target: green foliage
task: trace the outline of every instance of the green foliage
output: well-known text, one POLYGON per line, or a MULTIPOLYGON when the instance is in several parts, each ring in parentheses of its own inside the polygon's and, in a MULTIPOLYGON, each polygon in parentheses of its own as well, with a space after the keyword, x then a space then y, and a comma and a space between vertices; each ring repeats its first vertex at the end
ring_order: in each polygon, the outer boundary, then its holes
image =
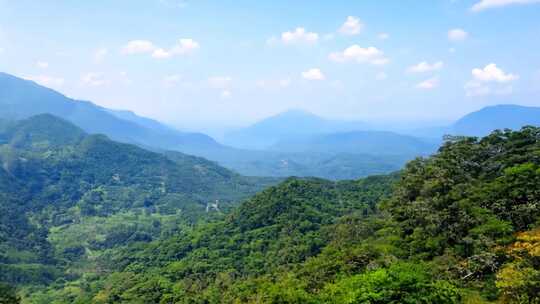
POLYGON ((513 260, 498 271, 496 284, 502 292, 504 301, 515 303, 540 303, 540 229, 536 228, 535 230, 519 233, 516 242, 507 247, 507 251, 513 260))
POLYGON ((19 244, 6 233, 0 235, 10 241, 3 249, 6 265, 29 265, 36 259, 47 265, 61 266, 65 272, 40 283, 48 286, 28 286, 20 291, 26 303, 460 303, 539 303, 540 266, 537 228, 540 222, 540 128, 527 127, 519 131, 497 131, 484 138, 450 137, 436 155, 411 161, 399 174, 339 182, 292 178, 258 193, 227 213, 205 213, 203 203, 221 196, 239 197, 250 184, 267 185, 265 180, 246 180, 223 169, 211 170, 213 164, 174 153, 165 157, 132 147, 113 143, 102 137, 85 137, 73 145, 60 145, 58 149, 29 146, 22 151, 7 144, 2 155, 10 164, 4 174, 3 194, 9 206, 24 202, 18 210, 31 216, 13 217, 17 225, 5 225, 4 231, 45 232, 42 238, 29 238, 19 244), (15 196, 12 191, 19 185, 20 177, 30 182, 26 196, 15 196), (41 255, 24 248, 33 241, 48 245, 41 255))
MULTIPOLYGON (((353 182, 332 183, 320 180, 306 180, 290 179, 255 196, 243 204, 224 220, 198 227, 190 232, 115 256, 112 260, 129 262, 117 268, 115 275, 131 273, 129 285, 113 290, 99 290, 109 298, 124 299, 146 295, 148 282, 158 280, 159 301, 186 303, 458 303, 463 300, 477 302, 498 298, 511 270, 511 255, 500 249, 512 242, 515 232, 539 223, 538 168, 540 164, 539 129, 525 128, 520 132, 498 131, 483 139, 467 138, 450 138, 435 156, 409 162, 393 192, 391 186, 398 176, 374 177, 353 182)), ((527 278, 529 282, 537 268, 532 264, 527 278)), ((514 302, 510 297, 499 297, 501 301, 514 302)), ((526 301, 536 301, 536 296, 529 296, 526 301)))
POLYGON ((1 283, 0 284, 0 304, 16 304, 20 303, 20 300, 15 291, 11 286, 1 283))
POLYGON ((105 270, 98 260, 109 251, 135 243, 145 242, 168 237, 190 227, 200 221, 220 216, 234 204, 272 183, 276 180, 245 178, 206 160, 177 153, 173 160, 161 154, 147 151, 135 146, 113 142, 101 135, 88 135, 74 125, 53 116, 44 114, 14 123, 6 123, 0 135, 3 141, 0 145, 0 258, 0 280, 16 284, 49 284, 58 279, 72 280, 88 273, 101 273, 105 270), (219 211, 213 210, 206 211, 207 204, 216 200, 220 202, 219 211))
POLYGON ((381 269, 369 271, 361 274, 339 280, 336 283, 330 284, 323 290, 321 297, 325 303, 436 303, 459 303, 460 297, 458 289, 449 282, 441 280, 433 280, 433 278, 424 265, 420 264, 406 263, 395 263, 387 269, 381 269))

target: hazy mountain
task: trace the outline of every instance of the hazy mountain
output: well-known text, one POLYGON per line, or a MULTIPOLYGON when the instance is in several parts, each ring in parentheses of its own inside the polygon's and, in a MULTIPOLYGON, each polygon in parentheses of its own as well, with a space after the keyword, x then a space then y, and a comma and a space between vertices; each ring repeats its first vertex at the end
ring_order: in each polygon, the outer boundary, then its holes
MULTIPOLYGON (((217 162, 221 165, 245 175, 256 176, 314 176, 335 179, 357 178, 371 174, 387 173, 399 169, 405 161, 417 155, 408 150, 400 151, 404 146, 388 144, 393 148, 394 155, 376 155, 381 150, 369 151, 375 147, 359 140, 354 144, 346 143, 347 147, 335 144, 337 149, 285 149, 279 152, 279 149, 260 151, 233 148, 219 144, 210 137, 200 133, 188 133, 175 130, 154 120, 138 116, 132 112, 106 109, 90 102, 71 99, 55 91, 39 85, 31 81, 0 73, 0 121, 0 129, 10 125, 10 121, 27 118, 36 114, 49 113, 70 121, 88 133, 100 133, 118 141, 135 144, 159 152, 172 150, 202 157, 217 162)), ((260 148, 269 147, 279 142, 283 143, 296 141, 303 142, 314 137, 364 128, 365 124, 358 122, 344 122, 327 120, 306 112, 294 110, 264 120, 250 127, 233 134, 231 138, 248 146, 260 148)), ((385 138, 389 141, 398 139, 385 138)))
POLYGON ((114 111, 103 108, 90 102, 71 99, 55 91, 39 85, 34 82, 15 77, 4 73, 0 73, 0 118, 14 120, 26 118, 37 114, 48 113, 65 119, 75 124, 89 133, 105 134, 115 140, 151 147, 165 149, 173 149, 182 151, 184 147, 213 148, 221 146, 211 138, 201 133, 185 133, 176 131, 150 119, 140 117, 130 112, 114 111))
POLYGON ((363 122, 327 120, 311 113, 300 110, 291 110, 265 119, 250 126, 227 134, 225 135, 224 142, 231 146, 244 148, 259 149, 267 148, 282 140, 290 140, 318 134, 331 133, 366 129, 367 125, 363 122))
POLYGON ((415 137, 384 131, 354 131, 352 132, 347 132, 319 135, 307 138, 285 141, 281 141, 272 147, 275 150, 289 152, 308 152, 331 153, 370 154, 375 155, 410 155, 412 156, 428 154, 435 151, 438 145, 415 137))
POLYGON ((102 109, 107 112, 123 120, 133 122, 141 126, 151 129, 163 132, 178 132, 178 131, 155 120, 148 118, 140 116, 131 111, 127 110, 116 110, 104 108, 102 109))
POLYGON ((522 127, 527 125, 540 126, 540 107, 531 107, 516 105, 508 105, 498 105, 485 107, 477 111, 467 114, 453 123, 443 127, 432 127, 420 128, 412 130, 403 131, 404 134, 420 137, 427 138, 437 139, 441 140, 444 135, 484 136, 497 129, 501 130, 506 129, 518 130, 522 127))
POLYGON ((497 105, 495 106, 490 106, 469 114, 460 119, 451 126, 452 134, 458 135, 483 136, 488 134, 495 129, 507 129, 518 130, 525 125, 540 126, 540 107, 530 107, 515 105, 497 105))

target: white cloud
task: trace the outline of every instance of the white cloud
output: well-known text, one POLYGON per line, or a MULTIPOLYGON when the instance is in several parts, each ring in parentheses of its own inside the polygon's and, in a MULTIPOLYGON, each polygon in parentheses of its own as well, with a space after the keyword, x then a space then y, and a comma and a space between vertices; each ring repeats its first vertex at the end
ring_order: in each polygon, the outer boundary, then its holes
POLYGON ((199 43, 193 40, 194 39, 185 38, 184 39, 180 39, 178 44, 172 49, 173 53, 180 54, 187 54, 192 52, 200 48, 200 47, 199 43))
POLYGON ((416 85, 416 88, 428 90, 429 89, 433 89, 439 86, 439 80, 436 76, 435 78, 428 79, 416 85))
POLYGON ((151 41, 143 40, 131 40, 133 41, 129 41, 127 45, 123 48, 123 53, 126 54, 132 55, 133 54, 142 54, 149 53, 153 52, 156 48, 156 47, 151 41))
POLYGON ((540 0, 481 0, 481 1, 475 4, 471 7, 472 12, 477 12, 488 9, 502 7, 510 5, 516 5, 520 4, 522 5, 529 4, 540 3, 540 0))
POLYGON ((386 40, 390 38, 390 35, 387 33, 382 33, 378 34, 378 39, 382 40, 386 40))
POLYGON ((167 59, 177 55, 187 55, 192 53, 201 47, 200 46, 199 43, 192 39, 187 38, 183 38, 178 41, 176 45, 175 45, 169 49, 166 49, 158 47, 151 42, 146 40, 134 40, 129 42, 123 49, 123 53, 131 55, 134 54, 151 54, 152 57, 158 59, 167 59))
POLYGON ((37 67, 41 69, 47 69, 49 67, 49 63, 44 61, 38 61, 36 64, 37 67))
POLYGON ((229 88, 232 82, 232 78, 228 76, 213 76, 215 77, 211 77, 208 79, 208 83, 211 88, 218 89, 225 89, 229 88))
POLYGON ((358 45, 353 45, 341 52, 334 52, 329 55, 329 59, 336 62, 344 62, 353 61, 359 63, 367 63, 375 65, 383 65, 388 63, 389 59, 385 57, 383 52, 378 49, 374 47, 363 48, 358 45))
POLYGON ((286 44, 305 43, 315 43, 318 41, 319 37, 318 33, 312 32, 307 32, 304 27, 299 27, 292 31, 288 31, 281 34, 281 41, 286 44))
POLYGON ((200 44, 192 39, 180 39, 177 44, 170 49, 166 50, 161 48, 155 49, 152 54, 152 58, 162 59, 166 59, 176 55, 185 55, 190 54, 200 48, 200 44))
POLYGON ((53 76, 43 75, 38 75, 34 76, 30 76, 24 77, 25 79, 34 81, 39 84, 48 87, 59 87, 63 86, 65 82, 64 78, 57 77, 53 76))
POLYGON ((103 62, 104 58, 108 55, 108 49, 106 48, 99 48, 94 54, 94 61, 95 63, 99 63, 103 62))
POLYGON ((93 87, 97 86, 101 86, 107 83, 106 82, 106 81, 103 74, 99 73, 92 72, 86 74, 81 77, 81 81, 84 85, 89 86, 93 86, 93 87))
POLYGON ((429 63, 424 61, 425 62, 421 62, 416 65, 409 67, 408 70, 411 73, 421 73, 434 71, 439 70, 444 67, 444 63, 441 61, 430 64, 429 63))
POLYGON ((380 72, 376 74, 375 79, 378 80, 385 80, 389 77, 388 76, 385 72, 380 72))
POLYGON ((343 25, 342 25, 338 31, 340 33, 343 35, 356 35, 360 34, 360 33, 364 27, 364 25, 360 20, 359 18, 351 16, 348 16, 346 20, 343 25))
POLYGON ((483 69, 477 68, 473 69, 471 72, 475 80, 482 82, 496 82, 503 83, 512 81, 518 79, 519 77, 518 75, 510 74, 506 74, 503 70, 499 68, 493 63, 486 65, 483 69))
POLYGON ((152 57, 158 59, 166 59, 172 57, 172 54, 168 51, 165 50, 161 48, 158 48, 152 52, 152 57))
POLYGON ((325 78, 325 76, 321 70, 317 68, 313 68, 301 73, 302 77, 307 80, 324 80, 325 78))
POLYGON ((467 39, 469 35, 467 32, 462 29, 456 28, 457 29, 452 29, 448 31, 448 39, 451 41, 457 42, 459 41, 463 41, 467 39))
POLYGON ((498 68, 496 64, 492 63, 482 68, 476 68, 471 71, 472 77, 474 78, 465 85, 466 96, 480 96, 492 94, 504 95, 509 94, 513 91, 512 86, 508 84, 520 78, 519 75, 509 73, 505 73, 502 69, 498 68))

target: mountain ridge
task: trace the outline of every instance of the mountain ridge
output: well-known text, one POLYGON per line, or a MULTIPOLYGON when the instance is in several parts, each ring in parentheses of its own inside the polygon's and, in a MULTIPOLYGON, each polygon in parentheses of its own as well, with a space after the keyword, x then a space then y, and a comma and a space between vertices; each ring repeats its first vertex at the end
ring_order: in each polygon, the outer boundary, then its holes
POLYGON ((364 129, 368 127, 366 123, 355 121, 342 121, 326 119, 307 111, 296 109, 292 109, 266 118, 247 127, 227 134, 225 136, 224 142, 231 146, 256 149, 261 149, 268 148, 277 143, 277 141, 286 139, 291 140, 307 136, 311 136, 321 133, 328 133, 350 131, 364 129))
POLYGON ((3 119, 17 120, 44 113, 49 113, 68 120, 74 123, 89 133, 96 133, 105 134, 115 140, 147 146, 152 146, 164 149, 180 149, 184 146, 209 147, 221 147, 215 140, 201 133, 185 133, 173 130, 156 121, 141 117, 103 108, 88 101, 83 101, 72 99, 54 90, 42 86, 32 81, 23 79, 4 73, 0 73, 0 105, 4 107, 0 114, 3 119), (147 128, 141 125, 142 120, 147 126, 152 124, 154 128, 147 128), (123 114, 125 118, 118 118, 123 114))

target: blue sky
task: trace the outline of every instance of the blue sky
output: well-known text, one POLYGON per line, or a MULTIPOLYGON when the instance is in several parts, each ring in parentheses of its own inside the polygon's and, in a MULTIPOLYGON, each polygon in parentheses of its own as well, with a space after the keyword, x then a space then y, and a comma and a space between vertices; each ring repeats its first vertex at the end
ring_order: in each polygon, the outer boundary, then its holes
POLYGON ((243 125, 291 108, 301 108, 326 117, 363 120, 382 123, 445 122, 490 104, 509 103, 540 106, 540 0, 328 1, 303 0, 291 1, 120 0, 112 1, 0 0, 0 70, 37 81, 74 98, 88 100, 107 107, 132 110, 140 114, 162 120, 183 128, 202 129, 243 125))

